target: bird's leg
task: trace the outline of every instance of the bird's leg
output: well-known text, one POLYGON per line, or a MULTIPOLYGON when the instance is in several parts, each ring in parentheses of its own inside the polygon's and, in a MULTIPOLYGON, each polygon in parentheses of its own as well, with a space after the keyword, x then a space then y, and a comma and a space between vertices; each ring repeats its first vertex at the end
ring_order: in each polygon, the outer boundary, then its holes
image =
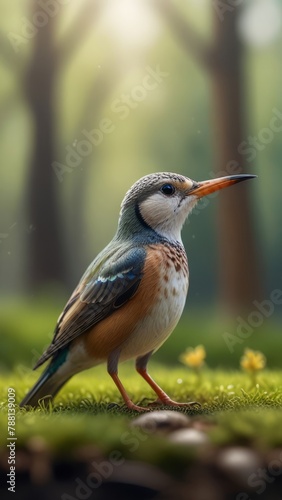
POLYGON ((158 396, 158 399, 152 403, 149 404, 152 406, 161 405, 161 404, 169 406, 182 407, 188 407, 196 405, 200 406, 199 403, 195 402, 180 403, 173 400, 160 388, 152 378, 147 371, 147 364, 152 352, 151 352, 143 356, 136 359, 136 370, 144 379, 150 386, 158 396))
POLYGON ((149 411, 149 408, 145 408, 134 404, 129 397, 123 385, 118 376, 118 364, 119 352, 113 351, 115 352, 111 353, 108 359, 107 367, 109 375, 110 375, 118 389, 126 405, 130 410, 134 410, 139 412, 144 411, 149 411))

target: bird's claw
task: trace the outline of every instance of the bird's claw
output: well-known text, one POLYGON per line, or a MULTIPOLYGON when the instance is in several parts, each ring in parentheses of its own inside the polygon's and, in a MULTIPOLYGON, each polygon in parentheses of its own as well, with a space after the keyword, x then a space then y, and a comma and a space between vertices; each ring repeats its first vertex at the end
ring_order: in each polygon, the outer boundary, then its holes
POLYGON ((160 400, 158 397, 158 399, 148 404, 148 407, 168 406, 177 407, 186 407, 188 408, 196 406, 201 407, 201 405, 198 401, 183 403, 185 402, 177 402, 170 399, 164 400, 160 400))
POLYGON ((148 407, 144 407, 137 405, 132 402, 130 404, 126 403, 126 405, 125 405, 128 409, 132 411, 136 411, 140 413, 141 412, 147 412, 152 410, 148 407))

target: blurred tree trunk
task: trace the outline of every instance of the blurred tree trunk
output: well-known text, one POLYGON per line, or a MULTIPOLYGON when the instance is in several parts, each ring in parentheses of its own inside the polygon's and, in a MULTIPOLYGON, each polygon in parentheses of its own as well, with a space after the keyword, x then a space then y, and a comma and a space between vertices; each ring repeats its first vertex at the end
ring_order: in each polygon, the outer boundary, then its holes
MULTIPOLYGON (((68 215, 72 221, 72 227, 75 228, 75 238, 71 237, 72 245, 69 254, 73 264, 78 263, 79 266, 72 265, 71 279, 76 282, 79 277, 80 272, 78 268, 80 265, 84 266, 88 265, 88 260, 84 261, 83 249, 86 245, 85 216, 84 209, 85 211, 85 195, 89 182, 89 178, 90 170, 96 168, 95 162, 98 162, 99 149, 95 152, 95 147, 88 160, 86 168, 83 172, 79 171, 73 186, 72 198, 74 201, 69 208, 68 215)), ((113 89, 118 83, 120 78, 124 73, 117 65, 114 58, 106 63, 104 70, 100 72, 93 83, 92 89, 85 101, 85 105, 74 136, 80 139, 82 130, 85 129, 89 131, 97 127, 102 116, 101 112, 108 96, 113 89)))
MULTIPOLYGON (((64 228, 58 194, 60 185, 52 167, 52 163, 57 157, 55 138, 54 84, 59 72, 70 59, 97 20, 103 4, 100 0, 88 0, 83 3, 73 22, 67 31, 62 42, 57 47, 53 30, 60 14, 48 15, 48 22, 38 29, 33 38, 33 55, 26 74, 25 85, 27 100, 34 123, 34 148, 27 180, 27 217, 31 228, 28 239, 28 255, 29 261, 27 278, 30 289, 35 290, 49 283, 69 283, 67 268, 68 261, 64 249, 65 239, 64 228)), ((40 7, 37 0, 31 0, 31 12, 30 19, 37 15, 43 1, 47 4, 49 0, 41 0, 40 7)))
MULTIPOLYGON (((216 169, 220 172, 224 171, 228 174, 243 172, 242 158, 238 150, 239 144, 247 137, 243 126, 245 106, 243 93, 242 46, 238 37, 237 22, 241 7, 238 5, 230 11, 226 10, 223 21, 213 8, 215 35, 215 64, 211 65, 213 114, 212 127, 214 135, 216 169), (231 162, 235 166, 233 171, 231 162)), ((218 204, 218 230, 219 234, 218 259, 220 294, 221 303, 231 312, 244 310, 253 307, 252 302, 261 298, 261 279, 259 266, 257 260, 257 249, 249 197, 251 185, 243 183, 233 188, 221 192, 218 204)))
MULTIPOLYGON (((28 276, 29 284, 32 289, 36 289, 46 283, 65 281, 65 268, 61 219, 57 193, 58 181, 51 166, 55 158, 54 133, 53 89, 56 63, 56 54, 54 44, 53 32, 55 17, 50 16, 45 26, 40 28, 34 38, 34 52, 26 76, 26 94, 34 125, 34 148, 27 183, 27 210, 28 222, 32 227, 28 239, 28 253, 29 257, 28 276)), ((34 0, 32 7, 32 14, 38 12, 38 2, 34 0)))
MULTIPOLYGON (((223 175, 242 172, 242 159, 238 151, 238 147, 246 135, 243 129, 244 117, 244 108, 242 62, 242 49, 238 36, 236 24, 240 13, 241 5, 232 6, 230 1, 212 2, 212 12, 214 24, 214 36, 209 45, 199 36, 192 25, 173 4, 172 0, 152 0, 156 6, 164 16, 172 29, 176 37, 187 53, 195 58, 211 76, 212 84, 213 117, 211 127, 214 132, 215 144, 216 169, 223 175), (227 167, 232 162, 238 162, 238 168, 232 172, 227 167)), ((218 255, 220 302, 224 309, 232 313, 244 312, 253 306, 253 301, 261 299, 262 291, 260 269, 257 258, 258 252, 249 200, 250 186, 246 184, 241 184, 220 193, 218 204, 218 226, 219 236, 218 255)))

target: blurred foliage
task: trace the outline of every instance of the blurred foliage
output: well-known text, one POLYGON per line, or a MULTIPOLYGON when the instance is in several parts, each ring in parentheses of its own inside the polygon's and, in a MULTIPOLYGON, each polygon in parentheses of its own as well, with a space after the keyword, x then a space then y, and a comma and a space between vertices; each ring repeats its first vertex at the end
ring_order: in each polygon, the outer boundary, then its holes
MULTIPOLYGON (((0 0, 0 114, 1 118, 0 139, 1 160, 0 181, 0 273, 0 320, 1 342, 0 364, 1 384, 0 398, 2 402, 0 426, 6 429, 7 418, 6 405, 7 387, 15 387, 18 401, 39 375, 30 370, 51 340, 56 320, 68 296, 88 264, 110 239, 115 231, 120 203, 127 189, 141 176, 156 171, 177 171, 198 180, 212 177, 217 169, 214 159, 214 142, 215 128, 209 76, 192 56, 183 49, 160 14, 144 1, 137 17, 128 18, 128 9, 119 14, 112 5, 133 4, 133 0, 100 1, 105 11, 88 16, 77 25, 80 10, 88 0, 65 2, 55 19, 54 40, 57 55, 62 57, 54 76, 53 108, 55 120, 55 142, 54 161, 65 163, 68 148, 75 149, 84 137, 82 131, 99 128, 102 119, 110 119, 115 127, 72 171, 64 174, 61 182, 55 178, 58 197, 63 217, 64 256, 69 270, 67 283, 57 283, 40 296, 31 296, 26 285, 32 263, 27 264, 29 238, 36 229, 27 214, 27 190, 36 132, 26 93, 25 77, 36 48, 36 35, 20 43, 18 52, 14 51, 8 35, 12 33, 21 36, 25 22, 32 22, 31 0, 0 0), (167 74, 156 88, 127 108, 125 119, 112 106, 141 85, 149 67, 155 70, 158 66, 167 74), (122 20, 117 31, 114 18, 122 20), (80 32, 75 44, 76 28, 80 32)), ((184 228, 183 239, 188 254, 190 269, 190 288, 186 311, 175 332, 155 355, 150 372, 169 394, 177 400, 192 398, 201 402, 203 407, 196 414, 215 420, 220 425, 212 436, 216 443, 248 442, 263 446, 281 446, 281 337, 281 305, 247 337, 234 345, 234 352, 230 352, 224 338, 226 332, 237 336, 238 318, 224 318, 217 309, 218 245, 215 235, 218 199, 211 199, 205 208, 195 211, 184 228), (261 351, 266 357, 268 370, 258 374, 256 386, 246 374, 239 372, 239 361, 246 347, 261 351), (207 353, 206 367, 198 376, 187 368, 174 366, 184 349, 203 344, 207 353)), ((260 143, 251 162, 250 155, 242 155, 242 167, 259 175, 250 192, 258 244, 257 252, 262 256, 261 280, 265 282, 265 299, 269 299, 271 291, 281 286, 282 261, 281 257, 282 229, 280 218, 281 188, 281 129, 274 133, 270 142, 261 139, 264 130, 269 129, 275 108, 282 117, 281 68, 281 34, 270 30, 276 24, 264 16, 265 23, 254 25, 260 44, 252 42, 253 25, 245 24, 242 39, 244 50, 244 113, 247 144, 256 137, 260 143), (271 36, 265 39, 267 29, 271 36)), ((35 435, 43 436, 54 450, 66 454, 78 443, 98 443, 105 453, 121 446, 120 436, 133 414, 123 407, 108 407, 109 403, 122 401, 104 365, 75 377, 62 389, 54 403, 53 412, 42 409, 30 412, 21 409, 17 415, 17 433, 19 446, 35 435)), ((173 4, 206 41, 211 36, 213 11, 210 0, 175 0, 173 4)), ((121 377, 134 401, 153 397, 151 390, 135 372, 131 362, 120 367, 121 377)), ((185 453, 169 444, 158 441, 158 446, 141 444, 134 458, 158 461, 167 458, 170 468, 177 455, 185 453)), ((247 16, 248 9, 263 2, 245 0, 241 14, 247 16)), ((276 3, 278 21, 282 15, 282 1, 268 0, 265 4, 276 3)), ((45 240, 45 253, 49 252, 53 241, 45 240)), ((132 458, 125 446, 122 451, 132 458)))
MULTIPOLYGON (((169 170, 181 172, 197 179, 207 178, 217 169, 213 162, 213 124, 211 120, 210 84, 208 76, 196 61, 179 46, 167 24, 149 2, 139 9, 138 20, 126 10, 129 4, 121 0, 121 18, 129 30, 125 30, 121 21, 118 28, 112 20, 119 14, 112 2, 104 2, 104 12, 95 14, 82 24, 80 40, 67 61, 61 64, 55 80, 56 138, 56 153, 54 161, 65 162, 67 145, 71 147, 83 138, 82 129, 98 128, 101 118, 111 118, 115 128, 71 173, 66 173, 57 187, 64 216, 65 257, 70 269, 68 288, 69 293, 93 257, 110 239, 115 229, 120 202, 126 190, 138 177, 156 170, 169 170), (150 91, 123 120, 113 110, 113 102, 139 85, 146 74, 146 67, 155 68, 159 65, 168 74, 155 90, 150 91), (108 88, 102 102, 95 86, 101 76, 108 88), (97 91, 97 100, 92 98, 97 91)), ((26 21, 32 23, 29 0, 11 2, 1 0, 2 14, 0 22, 2 57, 0 67, 0 110, 3 118, 0 134, 0 147, 3 167, 0 174, 1 194, 0 198, 1 232, 6 236, 1 241, 1 271, 0 294, 25 293, 26 277, 29 271, 26 267, 26 243, 30 233, 36 229, 25 215, 25 192, 34 138, 34 130, 23 87, 23 76, 32 57, 36 37, 25 38, 16 54, 8 37, 11 32, 21 37, 26 21)), ((270 143, 261 144, 255 155, 255 170, 260 179, 252 188, 256 224, 260 239, 260 251, 264 256, 264 276, 269 290, 278 287, 277 277, 282 272, 281 255, 282 231, 279 217, 281 136, 281 131, 275 133, 270 143)), ((259 32, 263 43, 252 43, 249 36, 244 46, 246 141, 268 127, 275 108, 282 112, 281 89, 281 40, 277 33, 265 40, 263 29, 258 25, 255 35, 259 32)), ((212 200, 207 210, 200 211, 199 216, 192 216, 184 231, 184 239, 191 266, 190 302, 195 303, 212 302, 216 288, 217 249, 214 237, 216 200, 212 200)), ((207 0, 185 2, 185 6, 178 0, 175 5, 207 41, 212 31, 211 15, 215 13, 207 0)), ((54 37, 58 48, 62 47, 85 1, 62 4, 57 15, 54 37)), ((242 156, 242 165, 247 172, 250 162, 248 156, 242 156)), ((278 14, 281 18, 281 3, 277 2, 278 14)), ((245 3, 246 15, 250 1, 245 3)), ((46 241, 46 253, 50 243, 46 241)))
MULTIPOLYGON (((7 465, 7 388, 14 388, 18 404, 40 375, 31 369, 51 341, 57 317, 87 265, 115 233, 120 203, 127 189, 141 176, 156 171, 175 171, 200 181, 216 175, 217 124, 211 75, 181 43, 156 5, 166 4, 165 0, 77 0, 68 2, 50 1, 58 11, 47 18, 47 25, 36 29, 34 19, 42 10, 42 0, 0 0, 0 148, 1 154, 0 185, 0 326, 1 338, 0 361, 0 462, 7 465), (58 222, 61 258, 68 272, 57 273, 61 280, 43 287, 41 295, 28 286, 36 262, 32 262, 30 241, 42 230, 40 257, 58 253, 50 235, 58 222), (67 165, 67 151, 75 156, 87 131, 102 129, 104 120, 110 120, 112 132, 103 134, 101 142, 58 179, 54 170, 50 184, 42 175, 57 162, 67 165), (39 220, 53 200, 58 217, 51 218, 49 236, 39 220), (152 90, 144 89, 144 78, 158 67, 165 74, 152 90), (45 162, 37 160, 39 129, 50 155, 45 162), (35 192, 44 202, 36 212, 35 223, 31 215, 30 202, 35 192), (50 86, 51 102, 39 92, 47 80, 50 86), (42 134, 45 122, 50 125, 48 134, 42 134)), ((243 100, 242 105, 245 151, 239 158, 243 172, 259 174, 248 192, 265 296, 252 296, 253 300, 268 301, 242 318, 249 334, 242 335, 242 320, 236 315, 225 317, 219 303, 220 239, 230 240, 218 231, 218 198, 198 204, 183 230, 183 240, 189 259, 190 287, 186 310, 174 333, 153 357, 149 370, 154 379, 176 401, 198 401, 202 406, 178 409, 190 416, 192 423, 205 426, 211 441, 202 454, 203 461, 212 460, 212 476, 219 446, 240 445, 264 451, 282 446, 281 413, 282 402, 281 341, 281 305, 269 302, 272 291, 281 287, 282 263, 281 255, 282 229, 280 220, 281 178, 282 93, 281 34, 282 0, 245 0, 233 8, 241 10, 238 27, 243 50, 243 100), (267 366, 253 378, 240 369, 240 360, 246 348, 263 353, 267 366), (206 354, 205 365, 198 372, 180 364, 179 357, 187 348, 204 347, 206 354), (270 129, 275 115, 277 131, 270 129)), ((72 481, 81 474, 71 466, 91 451, 98 457, 120 452, 124 459, 158 465, 172 476, 186 480, 189 466, 196 456, 196 449, 174 444, 160 435, 149 435, 129 425, 137 413, 127 410, 105 364, 74 376, 61 390, 50 407, 41 406, 35 410, 16 407, 16 421, 18 485, 25 456, 44 448, 55 466, 64 459, 72 481)), ((215 2, 208 0, 171 0, 171 4, 208 47, 215 34, 215 2)), ((132 361, 120 365, 119 375, 132 400, 145 406, 156 398, 151 389, 135 371, 132 361)), ((198 471, 192 468, 193 481, 188 484, 190 490, 198 471)), ((231 267, 235 255, 226 251, 231 267)), ((243 270, 235 266, 245 285, 243 270)), ((209 489, 210 479, 202 483, 209 489)))

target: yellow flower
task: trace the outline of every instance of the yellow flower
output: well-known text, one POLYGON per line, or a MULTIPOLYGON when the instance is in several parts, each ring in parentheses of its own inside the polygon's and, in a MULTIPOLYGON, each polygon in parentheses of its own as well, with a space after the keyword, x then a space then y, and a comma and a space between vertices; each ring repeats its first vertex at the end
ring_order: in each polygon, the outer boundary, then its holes
POLYGON ((240 362, 242 368, 246 371, 253 373, 257 371, 261 370, 265 367, 266 361, 264 354, 259 351, 254 351, 249 349, 245 349, 244 354, 241 359, 240 362))
POLYGON ((179 360, 184 364, 192 368, 200 368, 204 363, 204 361, 206 357, 206 353, 205 348, 201 345, 196 346, 198 347, 187 349, 184 353, 180 355, 179 360))

